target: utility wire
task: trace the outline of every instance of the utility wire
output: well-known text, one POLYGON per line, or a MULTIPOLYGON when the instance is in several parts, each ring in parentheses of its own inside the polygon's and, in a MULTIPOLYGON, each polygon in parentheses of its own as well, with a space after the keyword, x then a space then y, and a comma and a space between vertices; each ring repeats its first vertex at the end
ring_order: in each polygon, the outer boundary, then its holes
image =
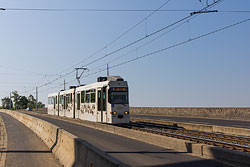
MULTIPOLYGON (((184 41, 173 45, 156 51, 146 54, 142 56, 137 57, 126 61, 115 65, 110 67, 110 69, 115 68, 122 65, 127 64, 129 63, 137 60, 140 59, 162 52, 172 48, 174 48, 199 39, 213 34, 224 30, 235 26, 241 24, 245 22, 250 21, 250 17, 249 19, 244 20, 230 25, 216 30, 193 38, 184 41)), ((104 69, 99 69, 98 71, 82 76, 82 78, 86 78, 87 77, 101 72, 106 71, 106 68, 102 68, 104 69)), ((61 85, 53 87, 46 89, 49 90, 62 86, 64 84, 59 84, 61 85)), ((75 79, 73 80, 68 82, 67 84, 75 81, 75 79)))
POLYGON ((106 45, 102 48, 97 51, 93 54, 92 54, 85 59, 83 60, 71 67, 66 70, 62 71, 64 72, 69 70, 81 64, 89 59, 94 56, 101 52, 101 51, 106 50, 107 46, 108 47, 117 41, 131 31, 146 20, 147 19, 153 15, 154 13, 158 11, 168 3, 171 1, 169 0, 167 0, 167 1, 163 3, 163 4, 148 15, 134 25, 130 28, 118 36, 113 40, 106 45))
MULTIPOLYGON (((37 11, 54 12, 154 12, 157 10, 153 9, 62 9, 44 8, 0 8, 0 10, 13 11, 37 11)), ((188 12, 193 11, 195 10, 188 10, 190 9, 184 10, 180 9, 174 10, 166 10, 168 9, 162 10, 158 9, 157 11, 166 12, 183 12, 188 11, 188 12)), ((169 1, 171 0, 167 0, 169 1)))
MULTIPOLYGON (((56 76, 58 75, 50 74, 45 74, 32 71, 24 69, 22 69, 14 67, 2 65, 0 65, 0 68, 5 68, 19 71, 23 71, 23 72, 35 75, 41 75, 46 76, 44 75, 49 76, 56 76)), ((10 73, 10 75, 26 75, 24 74, 16 74, 10 73)), ((4 74, 5 73, 0 73, 0 74, 4 74)), ((7 74, 6 72, 5 74, 7 74)))
POLYGON ((194 38, 189 39, 179 43, 173 45, 156 51, 146 54, 142 56, 137 57, 121 63, 113 66, 109 67, 110 69, 113 68, 129 63, 139 59, 143 58, 159 53, 175 47, 180 46, 198 39, 214 34, 219 32, 230 28, 246 22, 250 21, 250 18, 246 19, 241 21, 227 26, 205 34, 198 36, 194 38))
MULTIPOLYGON (((120 35, 110 42, 105 46, 89 56, 85 59, 81 61, 73 66, 59 73, 60 75, 63 72, 67 71, 81 64, 86 61, 90 58, 96 55, 101 52, 101 51, 106 50, 107 47, 111 45, 115 42, 117 41, 131 31, 139 25, 146 19, 147 19, 152 16, 152 15, 163 7, 168 3, 171 1, 169 0, 167 0, 167 1, 163 3, 163 4, 148 15, 137 23, 120 35)), ((69 72, 55 79, 48 83, 51 83, 62 78, 75 72, 75 70, 70 72, 69 72)), ((49 85, 45 83, 45 84, 40 86, 38 87, 42 87, 47 85, 49 85)))
MULTIPOLYGON (((230 25, 224 27, 210 32, 206 33, 190 39, 188 40, 183 41, 170 46, 159 50, 157 50, 153 52, 146 54, 143 55, 129 60, 123 62, 109 67, 110 69, 115 68, 119 66, 121 66, 137 60, 140 59, 154 55, 161 52, 166 51, 170 49, 174 48, 199 39, 222 31, 236 26, 240 24, 242 24, 250 21, 250 18, 243 20, 230 25)), ((104 69, 99 69, 99 71, 88 74, 84 76, 82 76, 82 78, 86 78, 87 77, 101 72, 106 71, 106 68, 102 68, 104 69)))
MULTIPOLYGON (((114 11, 112 12, 119 11, 151 11, 149 10, 117 10, 93 9, 56 9, 41 9, 23 8, 0 8, 0 10, 4 10, 21 11, 60 11, 69 12, 92 11, 114 11)), ((151 13, 143 19, 129 29, 120 35, 112 41, 109 43, 103 48, 99 50, 85 59, 84 61, 85 61, 104 50, 106 47, 111 45, 122 37, 126 34, 132 30, 140 24, 146 19, 153 15, 153 14, 159 10, 169 2, 171 0, 167 0, 165 3, 155 10, 150 10, 153 12, 151 13)), ((53 82, 62 78, 65 76, 72 74, 72 73, 76 71, 72 71, 67 73, 66 74, 59 77, 51 81, 40 86, 39 87, 39 88, 47 85, 52 83, 53 82)), ((78 64, 73 66, 66 70, 64 71, 67 71, 80 64, 84 62, 83 61, 79 63, 78 64)), ((46 74, 44 75, 51 76, 57 76, 60 74, 52 75, 46 74)), ((37 73, 35 74, 43 75, 45 74, 42 74, 37 73)))
MULTIPOLYGON (((184 22, 178 25, 166 32, 158 36, 138 47, 118 57, 109 61, 108 62, 101 65, 93 69, 95 70, 99 70, 100 68, 101 67, 106 66, 106 65, 116 61, 119 60, 119 59, 129 55, 134 52, 138 51, 142 48, 148 45, 158 39, 166 35, 176 29, 180 27, 185 24, 187 23, 184 22)), ((190 20, 193 18, 189 19, 190 20)))
POLYGON ((57 78, 42 85, 38 86, 38 88, 40 88, 53 83, 54 82, 62 78, 71 74, 75 72, 75 70, 72 71, 60 76, 60 77, 57 78))
MULTIPOLYGON (((193 17, 193 15, 189 15, 181 19, 176 22, 162 28, 150 34, 149 35, 139 39, 131 43, 116 50, 110 53, 105 55, 100 58, 96 59, 93 61, 83 66, 85 66, 85 67, 89 65, 94 63, 95 62, 99 61, 106 57, 118 52, 132 45, 141 41, 162 31, 183 21, 191 17, 193 17)), ((61 79, 61 78, 71 74, 76 71, 71 71, 49 82, 39 86, 38 88, 40 88, 50 84, 57 80, 61 79)), ((223 1, 224 0, 217 0, 205 7, 198 11, 203 11, 208 9, 223 1)), ((157 9, 159 9, 169 2, 171 0, 167 0, 160 8, 157 9)), ((152 13, 146 17, 146 18, 150 17, 153 13, 152 13)), ((102 49, 106 49, 106 45, 105 47, 102 49)), ((143 21, 145 19, 144 17, 143 21)))
MULTIPOLYGON (((222 31, 236 26, 240 24, 242 24, 250 21, 250 18, 243 20, 230 25, 224 27, 210 32, 206 33, 190 39, 170 46, 147 54, 134 58, 118 64, 114 65, 108 68, 111 68, 109 69, 115 68, 122 65, 127 64, 134 61, 147 57, 154 55, 161 52, 166 51, 170 49, 174 48, 199 39, 222 31)), ((81 77, 85 78, 92 75, 102 72, 106 70, 106 68, 102 69, 99 70, 99 71, 88 74, 81 77)), ((61 85, 57 86, 47 89, 49 90, 53 88, 56 88, 63 85, 64 84, 59 84, 61 85)), ((75 81, 75 79, 71 81, 67 83, 67 84, 75 81)), ((42 92, 44 91, 39 91, 42 92)))
MULTIPOLYGON (((189 15, 171 24, 164 27, 149 34, 148 35, 138 39, 122 47, 118 48, 118 49, 111 52, 107 54, 106 54, 103 56, 88 63, 82 66, 84 66, 85 67, 94 63, 103 59, 116 53, 121 51, 122 50, 127 48, 139 42, 156 34, 164 30, 169 28, 170 27, 177 25, 177 24, 194 16, 195 15, 189 15)), ((215 1, 211 4, 199 10, 198 12, 201 12, 206 10, 223 1, 224 0, 218 0, 216 1, 215 1)))
MULTIPOLYGON (((207 33, 201 35, 194 38, 189 39, 179 43, 173 45, 156 51, 140 56, 129 60, 115 65, 110 67, 110 69, 113 68, 115 68, 122 65, 127 64, 134 61, 150 56, 154 55, 161 52, 180 46, 198 39, 203 38, 205 37, 219 32, 236 26, 240 24, 242 24, 250 21, 250 18, 243 20, 230 25, 224 27, 207 33)), ((106 70, 107 69, 100 69, 99 71, 83 76, 83 78, 88 77, 88 76, 96 74, 106 70)), ((47 89, 48 90, 62 86, 64 84, 59 84, 61 85, 57 86, 47 89)), ((71 81, 67 83, 67 84, 75 81, 75 79, 71 81)), ((44 91, 40 91, 38 92, 42 92, 44 91)))
POLYGON ((157 12, 163 7, 171 1, 169 0, 168 0, 158 8, 152 12, 136 24, 126 31, 112 41, 107 45, 105 46, 108 47, 109 46, 118 40, 126 34, 132 30, 140 24, 146 20, 150 17, 155 13, 157 12))
MULTIPOLYGON (((189 15, 181 19, 176 22, 173 23, 148 35, 133 42, 114 51, 110 53, 106 54, 103 56, 87 64, 83 65, 83 67, 85 67, 94 63, 101 60, 122 50, 139 42, 143 40, 160 32, 181 22, 189 18, 196 17, 193 15, 189 15)), ((202 9, 201 9, 197 12, 206 10, 212 7, 216 4, 217 4, 222 1, 224 0, 219 0, 207 6, 202 9)), ((144 21, 146 19, 152 15, 154 13, 152 13, 139 22, 133 27, 132 28, 136 27, 138 25, 144 21)), ((168 0, 166 3, 162 5, 159 9, 165 5, 165 4, 169 2, 168 0)), ((73 73, 74 71, 67 74, 66 75, 73 73)), ((82 63, 81 61, 79 64, 78 62, 78 65, 82 63)), ((102 48, 104 49, 107 47, 102 48)), ((120 38, 122 36, 121 34, 120 38)), ((120 37, 116 38, 119 39, 119 38, 120 37)), ((130 31, 129 29, 128 31, 130 31)), ((112 45, 112 42, 111 43, 112 45)))
MULTIPOLYGON (((58 84, 56 85, 58 86, 54 86, 41 91, 40 88, 38 92, 40 93, 43 92, 53 89, 58 88, 62 86, 64 86, 64 84, 60 84, 62 83, 58 84)), ((77 80, 75 79, 73 80, 72 80, 68 82, 65 83, 65 85, 66 85, 75 81, 77 80)))
POLYGON ((1 81, 0 84, 4 83, 9 84, 33 84, 35 83, 29 82, 9 82, 1 81))
MULTIPOLYGON (((181 22, 185 20, 195 16, 196 15, 189 15, 181 19, 176 22, 173 23, 158 30, 150 34, 149 35, 136 40, 137 41, 135 41, 120 48, 101 57, 92 61, 89 63, 84 65, 83 67, 85 67, 96 62, 101 60, 105 58, 106 57, 113 55, 113 54, 118 52, 122 50, 139 42, 143 40, 160 32, 164 30, 181 22)), ((71 74, 76 71, 72 71, 60 76, 60 77, 53 80, 40 86, 39 87, 39 88, 50 84, 55 81, 61 79, 61 78, 71 74)), ((209 5, 199 10, 199 11, 197 12, 206 10, 218 4, 224 0, 218 0, 216 1, 215 1, 209 5)), ((105 47, 101 49, 105 49, 107 47, 105 47)), ((76 65, 78 65, 83 62, 81 62, 76 65)), ((146 19, 148 17, 147 15, 146 19)), ((144 17, 143 21, 145 19, 144 17)), ((168 0, 167 2, 169 2, 168 0)))
MULTIPOLYGON (((8 8, 8 7, 6 8, 2 7, 4 8, 0 8, 0 10, 5 11, 36 11, 53 12, 153 12, 156 10, 154 9, 65 9, 47 8, 8 8)), ((196 11, 199 9, 160 9, 156 11, 159 12, 189 12, 196 11)), ((250 13, 250 11, 246 10, 240 11, 242 10, 220 10, 218 12, 238 13, 250 13)))

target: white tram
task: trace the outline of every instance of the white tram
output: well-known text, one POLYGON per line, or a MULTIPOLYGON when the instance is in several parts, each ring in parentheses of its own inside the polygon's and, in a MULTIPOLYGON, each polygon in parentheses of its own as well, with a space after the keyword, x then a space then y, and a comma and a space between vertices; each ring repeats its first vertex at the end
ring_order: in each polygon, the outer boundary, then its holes
POLYGON ((58 94, 60 93, 52 93, 48 95, 48 114, 53 115, 58 115, 58 106, 57 108, 58 104, 58 94))
POLYGON ((68 90, 66 90, 59 92, 59 101, 58 99, 59 103, 58 105, 59 109, 58 109, 59 111, 59 115, 57 116, 63 116, 71 118, 74 118, 74 113, 75 109, 74 106, 75 92, 75 88, 71 88, 68 90))
POLYGON ((117 76, 109 76, 107 77, 99 77, 96 83, 91 84, 77 87, 62 91, 57 93, 53 93, 48 95, 48 114, 68 117, 72 118, 76 118, 89 121, 107 123, 114 124, 125 123, 129 123, 129 111, 128 90, 128 86, 127 81, 124 81, 121 77, 117 76))

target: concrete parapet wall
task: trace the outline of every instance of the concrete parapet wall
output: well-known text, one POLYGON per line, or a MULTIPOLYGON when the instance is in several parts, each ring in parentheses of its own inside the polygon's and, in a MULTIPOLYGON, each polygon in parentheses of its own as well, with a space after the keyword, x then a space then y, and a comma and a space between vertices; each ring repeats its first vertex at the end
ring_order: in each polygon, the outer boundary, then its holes
POLYGON ((202 149, 203 151, 202 150, 203 157, 207 157, 217 159, 222 159, 222 158, 226 159, 226 160, 228 164, 233 165, 239 167, 249 167, 250 165, 250 154, 245 153, 241 152, 233 151, 235 150, 230 150, 218 147, 204 145, 202 149))
POLYGON ((181 108, 167 107, 130 107, 130 113, 132 114, 136 114, 155 115, 164 115, 178 117, 193 117, 208 118, 235 119, 246 120, 250 120, 250 108, 197 108, 199 107, 195 108, 189 107, 191 108, 185 107, 181 108))
POLYGON ((59 160, 61 164, 62 164, 65 166, 73 166, 75 162, 76 159, 75 156, 77 154, 75 148, 75 141, 77 138, 77 137, 71 134, 64 130, 60 129, 58 133, 58 139, 56 144, 52 151, 54 151, 53 152, 59 160))
MULTIPOLYGON (((159 135, 145 132, 128 129, 110 125, 80 120, 69 119, 64 117, 47 116, 56 119, 63 120, 69 122, 96 129, 119 135, 140 141, 151 144, 161 147, 174 150, 180 152, 189 153, 189 154, 203 158, 214 159, 222 162, 229 163, 234 166, 250 166, 250 154, 236 151, 232 150, 226 148, 216 147, 209 145, 201 144, 190 141, 169 137, 159 135), (243 158, 239 158, 240 155, 243 158), (230 159, 227 158, 230 157, 230 159)), ((209 126, 207 127, 203 127, 199 128, 199 126, 193 125, 191 124, 187 126, 197 129, 203 130, 205 129, 213 131, 213 127, 209 126)))
POLYGON ((116 166, 123 167, 128 166, 127 164, 121 163, 119 161, 105 153, 105 155, 103 152, 92 145, 82 140, 78 139, 76 141, 75 148, 77 153, 76 158, 76 160, 74 166, 81 166, 92 167, 96 166, 96 167, 100 166, 105 167, 112 167, 116 166))
POLYGON ((79 167, 93 167, 97 166, 108 167, 122 167, 129 166, 114 158, 102 151, 90 144, 84 141, 70 133, 54 125, 40 119, 21 113, 13 111, 7 110, 0 110, 10 115, 21 122, 28 127, 41 138, 44 142, 51 150, 62 165, 66 167, 72 167, 70 166, 79 167))

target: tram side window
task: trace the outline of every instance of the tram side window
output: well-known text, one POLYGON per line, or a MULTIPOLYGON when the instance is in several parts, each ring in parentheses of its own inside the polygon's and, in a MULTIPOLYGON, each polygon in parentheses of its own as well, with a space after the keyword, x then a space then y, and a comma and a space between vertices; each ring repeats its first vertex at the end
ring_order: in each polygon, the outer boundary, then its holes
POLYGON ((72 93, 70 93, 70 103, 72 103, 72 93))
POLYGON ((103 100, 102 98, 103 102, 103 110, 106 111, 106 87, 104 87, 103 90, 103 100))
POLYGON ((96 93, 95 95, 96 90, 94 89, 92 90, 91 91, 91 103, 95 103, 95 101, 96 93))
POLYGON ((71 104, 71 100, 70 96, 71 98, 70 94, 67 94, 66 97, 66 109, 68 106, 68 104, 71 104))
POLYGON ((85 93, 85 103, 89 103, 90 101, 90 92, 89 94, 90 90, 87 90, 85 93))
POLYGON ((72 100, 71 101, 72 95, 71 94, 67 94, 66 96, 67 100, 67 103, 70 104, 71 104, 72 100))
POLYGON ((90 94, 86 94, 86 103, 89 103, 90 101, 90 94))
POLYGON ((48 104, 53 104, 53 98, 55 97, 49 97, 48 100, 48 104))
POLYGON ((60 104, 64 105, 63 104, 63 96, 61 94, 60 99, 60 104))
POLYGON ((81 103, 85 103, 85 91, 81 91, 81 103))

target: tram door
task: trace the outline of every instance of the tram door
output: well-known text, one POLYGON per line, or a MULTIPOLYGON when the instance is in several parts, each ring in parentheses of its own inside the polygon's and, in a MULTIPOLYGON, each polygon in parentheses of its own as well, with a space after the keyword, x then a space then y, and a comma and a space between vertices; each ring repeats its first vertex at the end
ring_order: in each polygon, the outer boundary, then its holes
POLYGON ((54 113, 53 113, 55 116, 56 105, 56 101, 57 103, 56 98, 58 96, 54 97, 53 96, 54 104, 54 108, 53 109, 54 113))
POLYGON ((97 110, 98 108, 97 115, 97 121, 100 122, 107 122, 107 118, 106 103, 107 103, 106 100, 107 96, 106 98, 106 87, 101 88, 97 89, 98 104, 97 108, 98 106, 97 110))
POLYGON ((80 99, 80 93, 77 93, 77 99, 76 97, 77 101, 76 108, 76 113, 75 118, 79 118, 80 108, 80 101, 81 97, 80 99))
POLYGON ((59 97, 60 96, 56 96, 56 109, 54 115, 58 115, 59 109, 59 99, 58 101, 59 97))
POLYGON ((67 108, 66 103, 66 96, 63 96, 63 116, 65 116, 65 112, 67 108))

